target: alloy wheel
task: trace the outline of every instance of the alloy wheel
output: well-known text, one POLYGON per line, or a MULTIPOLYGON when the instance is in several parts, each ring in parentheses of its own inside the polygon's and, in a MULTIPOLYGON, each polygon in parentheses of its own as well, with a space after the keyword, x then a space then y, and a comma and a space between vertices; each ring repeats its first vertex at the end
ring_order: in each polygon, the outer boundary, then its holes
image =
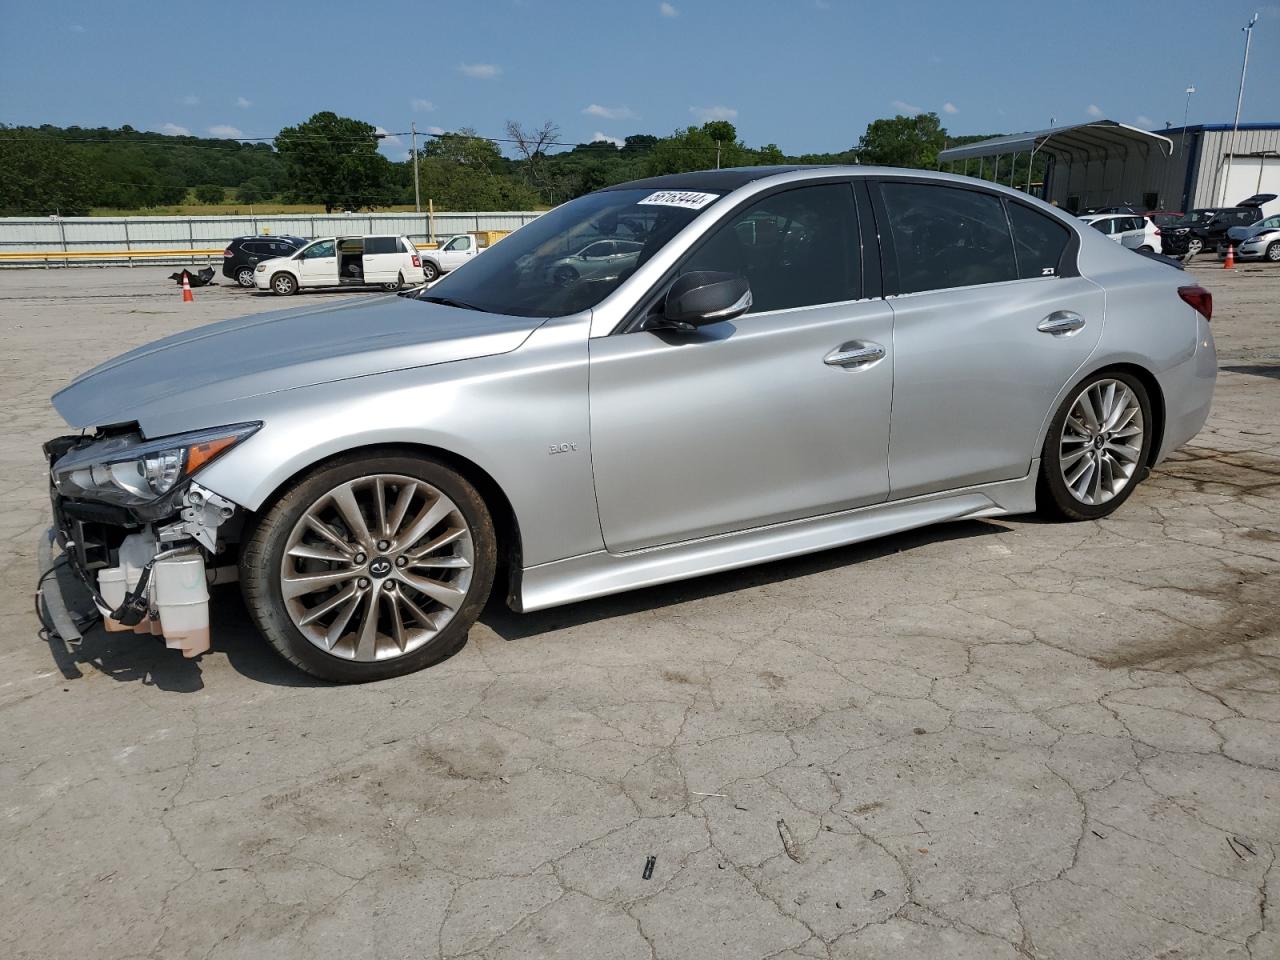
POLYGON ((439 489, 417 478, 393 474, 377 474, 341 484, 317 499, 296 522, 286 542, 280 570, 280 593, 294 626, 310 643, 335 657, 364 662, 396 659, 420 648, 444 630, 466 598, 475 563, 473 535, 459 507, 439 489))
POLYGON ((236 277, 237 282, 241 287, 249 288, 255 286, 254 271, 250 268, 243 268, 237 272, 236 277))
POLYGON ((1124 490, 1137 474, 1143 445, 1144 419, 1140 402, 1128 385, 1113 379, 1103 379, 1090 384, 1074 401, 1063 426, 1060 447, 1059 464, 1066 487, 1078 502, 1091 506, 1105 504, 1124 490))

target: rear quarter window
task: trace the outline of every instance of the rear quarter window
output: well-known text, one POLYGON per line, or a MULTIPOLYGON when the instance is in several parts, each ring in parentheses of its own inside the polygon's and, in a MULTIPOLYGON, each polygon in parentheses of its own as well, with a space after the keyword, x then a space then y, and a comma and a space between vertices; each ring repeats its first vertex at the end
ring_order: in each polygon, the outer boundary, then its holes
POLYGON ((1070 237, 1070 231, 1066 226, 1047 216, 1017 202, 1007 201, 1007 207, 1014 240, 1019 277, 1024 279, 1036 277, 1057 275, 1061 269, 1061 261, 1070 237))
POLYGON ((364 241, 364 254, 392 254, 400 252, 398 237, 366 237, 364 241))

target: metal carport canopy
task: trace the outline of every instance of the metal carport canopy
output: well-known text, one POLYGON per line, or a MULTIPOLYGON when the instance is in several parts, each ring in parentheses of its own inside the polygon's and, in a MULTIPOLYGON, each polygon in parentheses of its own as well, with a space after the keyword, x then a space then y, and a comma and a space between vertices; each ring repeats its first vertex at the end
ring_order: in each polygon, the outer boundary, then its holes
POLYGON ((1169 138, 1110 120, 1098 120, 1087 123, 1062 126, 1000 137, 945 149, 938 155, 941 163, 1027 152, 1066 153, 1083 150, 1088 155, 1099 148, 1106 150, 1115 147, 1126 149, 1132 146, 1157 147, 1167 156, 1172 156, 1173 144, 1169 138))

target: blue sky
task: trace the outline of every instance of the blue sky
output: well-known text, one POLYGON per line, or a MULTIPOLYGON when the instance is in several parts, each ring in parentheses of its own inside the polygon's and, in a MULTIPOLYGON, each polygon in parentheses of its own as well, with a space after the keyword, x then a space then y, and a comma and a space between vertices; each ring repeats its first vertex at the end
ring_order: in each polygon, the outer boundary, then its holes
MULTIPOLYGON (((1100 116, 1153 128, 1182 121, 1186 85, 1195 84, 1190 122, 1231 122, 1234 110, 1245 21, 1258 8, 1243 121, 1280 121, 1280 4, 1250 4, 1227 0, 1114 0, 922 2, 907 0, 450 0, 179 3, 0 0, 0 123, 105 126, 225 136, 267 136, 322 109, 357 117, 390 131, 470 128, 499 137, 508 118, 536 126, 553 119, 570 142, 639 132, 661 134, 710 118, 730 118, 749 145, 775 142, 788 153, 847 149, 870 121, 899 111, 937 110, 952 133, 1014 132, 1100 116)), ((388 142, 383 149, 399 159, 408 143, 388 142)))

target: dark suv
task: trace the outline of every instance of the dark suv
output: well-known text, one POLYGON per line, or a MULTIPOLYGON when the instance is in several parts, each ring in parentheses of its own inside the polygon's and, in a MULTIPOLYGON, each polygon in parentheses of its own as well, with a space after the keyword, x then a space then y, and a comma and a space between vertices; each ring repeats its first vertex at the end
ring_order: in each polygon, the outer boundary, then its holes
POLYGON ((291 236, 246 236, 233 239, 224 250, 222 272, 224 276, 234 279, 242 287, 251 288, 255 287, 254 274, 256 265, 261 261, 290 256, 309 241, 291 236))
POLYGON ((1176 257, 1193 256, 1201 252, 1205 247, 1206 230, 1220 215, 1229 213, 1233 208, 1197 208, 1178 221, 1161 227, 1161 235, 1162 253, 1167 256, 1176 257))

